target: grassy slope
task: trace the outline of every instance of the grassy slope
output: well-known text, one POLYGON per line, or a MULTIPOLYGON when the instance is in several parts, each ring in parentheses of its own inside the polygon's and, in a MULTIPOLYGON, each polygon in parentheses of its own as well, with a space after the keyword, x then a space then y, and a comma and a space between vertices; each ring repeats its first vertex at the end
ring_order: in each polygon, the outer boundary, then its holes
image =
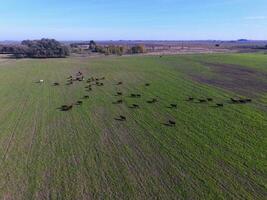
POLYGON ((254 62, 257 69, 267 70, 261 64, 267 61, 266 55, 247 55, 193 56, 147 57, 133 57, 85 59, 19 60, 0 64, 0 138, 0 153, 2 157, 0 165, 0 197, 12 197, 16 199, 50 198, 69 199, 101 198, 108 199, 120 198, 147 199, 157 196, 162 199, 230 199, 264 199, 267 185, 266 150, 267 114, 251 105, 228 105, 222 109, 213 108, 212 104, 204 105, 184 101, 188 96, 205 97, 212 97, 218 102, 223 102, 230 97, 231 93, 190 81, 184 73, 188 69, 205 72, 205 67, 198 63, 198 59, 209 59, 213 61, 245 64, 254 62), (87 93, 84 89, 85 83, 76 83, 72 86, 64 86, 65 77, 81 69, 87 76, 106 76, 105 87, 94 88, 89 94, 90 98, 80 107, 76 107, 70 112, 59 112, 56 108, 63 104, 74 102, 87 93), (113 105, 111 102, 117 99, 114 95, 117 90, 126 94, 137 92, 142 94, 142 99, 132 99, 124 95, 125 105, 113 105), (169 119, 175 119, 178 125, 174 128, 166 127, 162 124, 169 119), (146 100, 159 95, 159 103, 152 105, 146 103, 146 100), (113 119, 120 114, 127 116, 127 122, 118 122, 113 119), (178 110, 167 109, 168 103, 178 102, 178 110), (127 108, 132 103, 138 103, 141 107, 140 111, 127 108), (53 81, 59 81, 63 84, 58 87, 50 86, 53 81), (46 80, 43 86, 32 82, 40 79, 46 80), (115 86, 116 81, 124 81, 122 86, 115 86), (153 83, 149 88, 143 87, 146 82, 153 83))

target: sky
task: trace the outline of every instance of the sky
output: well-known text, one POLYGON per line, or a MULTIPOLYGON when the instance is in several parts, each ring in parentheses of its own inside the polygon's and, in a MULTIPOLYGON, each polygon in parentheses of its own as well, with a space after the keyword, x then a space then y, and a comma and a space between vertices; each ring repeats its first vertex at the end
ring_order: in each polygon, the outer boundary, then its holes
POLYGON ((257 40, 267 40, 267 0, 0 0, 0 40, 17 40, 30 39, 53 38, 60 40, 164 40, 231 40, 243 38, 257 40))

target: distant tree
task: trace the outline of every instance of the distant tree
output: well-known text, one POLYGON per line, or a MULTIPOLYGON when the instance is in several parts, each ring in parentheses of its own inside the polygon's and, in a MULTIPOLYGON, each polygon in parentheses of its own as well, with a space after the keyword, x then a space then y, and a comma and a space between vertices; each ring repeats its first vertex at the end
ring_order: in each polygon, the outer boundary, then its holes
POLYGON ((2 45, 1 48, 0 53, 5 54, 13 54, 17 47, 16 45, 2 45))
POLYGON ((95 50, 94 52, 101 53, 105 54, 107 51, 107 49, 106 48, 102 46, 96 45, 95 50))
MULTIPOLYGON (((28 48, 27 49, 26 55, 27 57, 38 58, 53 58, 64 57, 69 56, 70 53, 68 48, 65 46, 61 45, 61 43, 53 39, 42 39, 40 40, 26 40, 21 42, 21 45, 28 48)), ((25 47, 23 51, 26 49, 25 47)))
POLYGON ((69 45, 71 46, 69 47, 73 48, 77 48, 79 46, 75 43, 73 43, 69 45))
POLYGON ((96 45, 97 46, 95 42, 96 41, 91 40, 89 44, 89 49, 93 51, 97 50, 96 49, 96 45))
POLYGON ((12 54, 17 58, 22 58, 27 57, 27 55, 29 51, 29 47, 28 47, 24 45, 19 45, 15 47, 13 47, 12 54))
POLYGON ((39 40, 26 40, 22 41, 20 45, 1 45, 0 48, 0 53, 7 54, 13 54, 15 57, 20 58, 24 57, 39 58, 52 58, 65 57, 69 55, 70 53, 68 48, 57 41, 53 39, 43 39, 39 40))
POLYGON ((33 44, 33 41, 29 40, 25 40, 21 42, 21 45, 31 46, 29 45, 33 44))
MULTIPOLYGON (((95 52, 107 55, 117 55, 130 54, 145 53, 146 51, 146 49, 144 45, 137 45, 129 48, 128 46, 107 45, 98 45, 94 42, 96 41, 91 40, 89 43, 89 50, 92 50, 90 51, 95 52)), ((72 53, 73 52, 80 53, 82 53, 79 49, 80 46, 88 45, 88 43, 73 43, 70 45, 72 53)), ((28 41, 24 42, 27 44, 30 42, 28 41)))
POLYGON ((132 47, 131 47, 129 51, 130 54, 132 54, 145 53, 146 51, 146 49, 144 45, 137 45, 132 47))

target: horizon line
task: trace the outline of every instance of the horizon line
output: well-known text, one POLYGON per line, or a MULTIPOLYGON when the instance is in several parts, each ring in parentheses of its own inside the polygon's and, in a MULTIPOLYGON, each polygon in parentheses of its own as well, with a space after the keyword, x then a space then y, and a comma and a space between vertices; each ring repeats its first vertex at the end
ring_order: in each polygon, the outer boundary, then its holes
POLYGON ((242 41, 240 40, 247 41, 267 41, 267 39, 248 39, 244 38, 236 39, 224 39, 226 40, 220 39, 187 39, 183 40, 169 39, 153 39, 149 40, 143 39, 116 39, 118 40, 110 39, 97 40, 91 39, 86 40, 82 39, 78 39, 72 40, 74 39, 61 40, 53 38, 47 37, 43 37, 39 39, 24 39, 14 40, 10 39, 0 40, 0 42, 18 42, 26 40, 32 40, 49 39, 54 39, 59 41, 63 41, 82 42, 88 42, 92 40, 94 41, 101 42, 105 42, 112 41, 116 42, 121 41, 154 41, 164 41, 168 42, 168 41, 172 42, 189 41, 219 41, 223 42, 236 41, 242 41))

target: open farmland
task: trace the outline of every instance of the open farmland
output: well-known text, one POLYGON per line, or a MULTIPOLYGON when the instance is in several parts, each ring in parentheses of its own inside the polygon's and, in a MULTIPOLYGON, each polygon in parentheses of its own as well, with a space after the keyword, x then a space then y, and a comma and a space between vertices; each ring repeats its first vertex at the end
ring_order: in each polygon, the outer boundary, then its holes
POLYGON ((266 160, 267 134, 267 56, 262 54, 222 54, 206 55, 153 56, 49 59, 8 59, 0 63, 0 195, 0 199, 156 199, 219 199, 264 199, 267 195, 267 164, 266 160), (90 91, 85 87, 89 84, 86 80, 91 77, 106 77, 101 82, 103 86, 92 85, 90 91), (83 73, 85 81, 75 81, 70 85, 66 85, 68 76, 74 76, 79 71, 83 73), (59 106, 74 104, 70 111, 60 111, 59 106), (229 99, 251 99, 252 102, 234 103, 229 99), (82 101, 82 105, 74 105, 78 101, 82 101), (121 120, 120 115, 124 116, 127 120, 121 120), (59 86, 54 86, 53 82, 58 82, 59 86), (123 103, 114 103, 121 99, 123 103), (43 83, 35 82, 44 79, 43 83), (137 97, 130 94, 141 94, 137 97), (169 121, 177 123, 169 125, 169 121), (134 103, 140 108, 133 107, 134 103))

